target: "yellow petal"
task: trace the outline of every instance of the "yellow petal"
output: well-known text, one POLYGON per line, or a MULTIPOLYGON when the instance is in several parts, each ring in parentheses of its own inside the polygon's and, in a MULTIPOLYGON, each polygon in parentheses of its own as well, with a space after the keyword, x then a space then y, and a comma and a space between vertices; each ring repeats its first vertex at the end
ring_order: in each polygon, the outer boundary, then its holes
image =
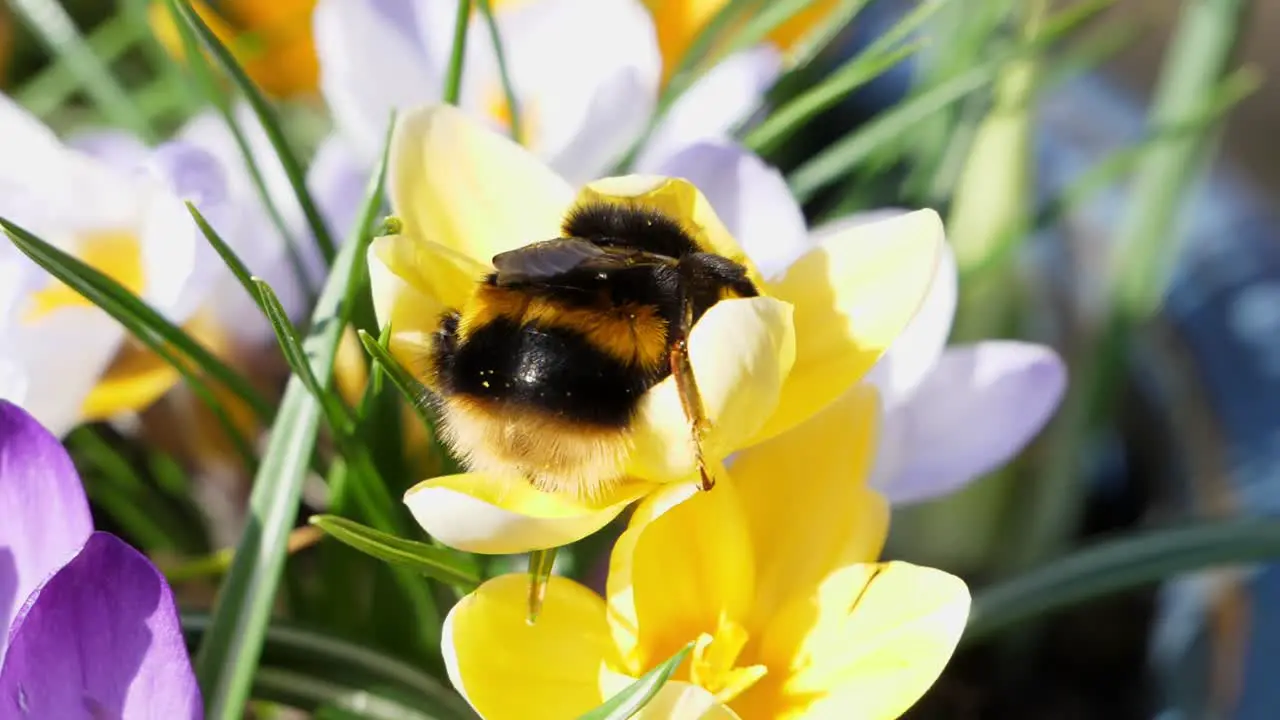
POLYGON ((390 350, 394 357, 417 375, 422 376, 429 351, 431 334, 438 328, 441 316, 448 308, 460 309, 487 270, 485 265, 447 247, 423 240, 418 236, 404 234, 374 239, 368 252, 371 292, 379 325, 392 324, 390 350))
POLYGON ((964 581, 943 571, 899 562, 868 566, 865 583, 856 588, 842 616, 831 615, 815 625, 795 654, 798 671, 788 679, 782 694, 796 699, 794 713, 785 717, 837 719, 855 717, 871 720, 891 720, 899 717, 929 689, 947 664, 963 632, 969 612, 970 596, 964 581), (811 704, 799 701, 802 697, 815 699, 811 704))
POLYGON ((769 287, 772 294, 795 305, 796 364, 785 385, 778 409, 754 441, 762 441, 797 425, 838 398, 866 374, 915 315, 925 299, 942 253, 943 229, 939 217, 931 210, 923 210, 857 226, 831 237, 792 264, 781 280, 769 287))
POLYGON ((752 281, 760 288, 764 287, 763 279, 758 270, 725 226, 701 191, 686 179, 644 175, 631 175, 601 179, 590 183, 581 190, 575 203, 602 202, 636 205, 653 209, 679 221, 691 233, 700 247, 735 261, 745 266, 752 281))
POLYGON ((142 410, 150 406, 176 384, 180 377, 176 369, 146 348, 131 342, 125 344, 106 372, 86 398, 83 407, 84 421, 89 422, 103 420, 124 412, 142 410))
POLYGON ((550 577, 541 614, 535 624, 526 623, 529 575, 511 574, 491 579, 453 606, 443 626, 442 648, 451 682, 485 720, 523 720, 575 718, 605 701, 598 679, 613 653, 602 599, 586 587, 556 575, 550 577))
MULTIPOLYGON (((742 445, 760 429, 775 407, 795 357, 791 307, 770 297, 724 300, 710 308, 693 328, 689 341, 690 360, 709 424, 702 446, 708 460, 722 459, 742 445)), ((686 479, 697 470, 690 428, 672 376, 649 390, 642 399, 633 434, 634 450, 630 468, 633 475, 661 483, 686 479)))
POLYGON ((768 624, 780 607, 794 597, 809 598, 829 574, 844 566, 877 561, 888 529, 888 508, 885 500, 865 486, 876 448, 879 405, 875 389, 862 384, 815 417, 789 432, 737 455, 729 472, 740 491, 755 551, 758 587, 749 628, 752 632, 768 624))
POLYGON ((577 500, 568 496, 540 492, 522 479, 468 473, 435 478, 420 483, 406 492, 404 500, 417 521, 428 533, 445 544, 464 551, 489 554, 513 554, 561 546, 576 541, 598 530, 619 514, 631 503, 653 489, 652 485, 632 483, 613 488, 603 497, 593 501, 577 500))
MULTIPOLYGON (((717 702, 715 696, 706 690, 688 682, 668 680, 659 691, 632 720, 738 720, 738 715, 729 708, 717 702)), ((631 676, 606 671, 601 681, 605 696, 612 697, 636 680, 631 676)))
POLYGON ((559 237, 562 220, 574 195, 572 188, 537 158, 507 138, 480 125, 451 105, 422 107, 401 114, 392 141, 389 172, 389 194, 393 211, 403 222, 405 234, 434 242, 488 264, 494 255, 529 243, 559 237))
POLYGON ((638 675, 667 658, 703 633, 714 634, 722 617, 734 620, 744 618, 750 607, 755 589, 751 539, 735 485, 726 478, 710 491, 698 491, 692 484, 669 485, 640 503, 611 554, 607 587, 610 625, 626 669, 638 675))

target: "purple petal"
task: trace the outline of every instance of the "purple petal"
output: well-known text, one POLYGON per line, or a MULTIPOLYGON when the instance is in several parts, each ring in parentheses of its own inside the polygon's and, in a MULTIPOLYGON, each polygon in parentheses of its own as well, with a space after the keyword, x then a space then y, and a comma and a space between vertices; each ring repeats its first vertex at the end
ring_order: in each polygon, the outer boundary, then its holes
POLYGON ((192 142, 184 140, 174 140, 159 146, 149 157, 149 163, 154 170, 179 197, 194 203, 205 213, 212 212, 216 207, 220 211, 229 201, 230 192, 227 171, 213 153, 192 142))
POLYGON ((201 698, 186 650, 172 593, 164 578, 146 557, 110 533, 94 532, 77 555, 36 591, 14 623, 9 651, 0 670, 0 717, 58 718, 67 720, 109 718, 180 720, 203 717, 201 698))
POLYGON ((873 482, 895 505, 916 502, 952 493, 970 481, 1003 465, 1025 446, 1048 421, 1060 401, 1066 385, 1066 368, 1056 353, 1049 347, 1014 341, 989 341, 967 346, 949 348, 907 401, 886 413, 873 482))
POLYGON ((69 457, 58 440, 23 409, 7 401, 0 401, 0 658, 4 657, 9 627, 22 604, 35 588, 73 557, 93 531, 92 520, 80 479, 69 457))
POLYGON ((766 278, 776 276, 809 248, 804 217, 780 173, 751 152, 727 141, 719 142, 705 141, 690 146, 664 161, 656 171, 660 175, 685 178, 701 190, 727 228, 766 278))

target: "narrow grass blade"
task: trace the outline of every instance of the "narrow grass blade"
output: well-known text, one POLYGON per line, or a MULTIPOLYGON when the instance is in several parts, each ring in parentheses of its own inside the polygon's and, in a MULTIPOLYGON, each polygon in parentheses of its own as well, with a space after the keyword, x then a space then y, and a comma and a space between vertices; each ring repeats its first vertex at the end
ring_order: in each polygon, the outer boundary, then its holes
POLYGON ((645 707, 658 693, 692 651, 693 643, 689 643, 685 647, 599 707, 579 717, 578 720, 628 720, 645 707))
POLYGON ((336 248, 333 238, 306 186, 302 165, 285 137, 271 104, 235 60, 232 54, 185 0, 166 0, 179 23, 184 23, 195 32, 204 46, 209 50, 215 61, 243 94, 262 126, 288 178, 290 184, 319 248, 327 263, 333 264, 336 248))
MULTIPOLYGON (((397 698, 403 698, 407 705, 440 720, 450 720, 476 717, 462 698, 433 677, 414 666, 365 646, 294 625, 276 622, 265 630, 263 646, 263 663, 269 671, 285 670, 310 673, 314 677, 337 682, 353 691, 357 697, 379 698, 384 691, 397 698)), ((183 630, 189 645, 199 646, 211 629, 212 620, 208 615, 197 613, 184 613, 181 618, 183 630)), ((273 698, 260 695, 257 688, 254 697, 273 698)))
POLYGON ((167 8, 175 28, 178 32, 188 66, 201 95, 214 105, 230 132, 261 202, 275 228, 286 243, 291 268, 300 287, 305 288, 310 296, 313 292, 313 287, 292 228, 286 220, 273 195, 268 188, 256 154, 237 116, 234 105, 226 90, 220 83, 210 66, 193 29, 179 15, 176 4, 170 3, 167 8))
POLYGON ((376 338, 364 331, 359 331, 359 339, 375 363, 386 375, 401 393, 406 401, 413 407, 421 420, 429 427, 434 427, 434 420, 426 410, 425 400, 428 390, 402 366, 376 338))
POLYGON ((519 104, 510 75, 502 39, 492 6, 492 0, 476 0, 487 26, 494 51, 504 95, 508 110, 508 123, 510 136, 520 142, 523 137, 523 131, 519 104))
MULTIPOLYGON (((284 564, 286 540, 298 511, 303 483, 306 477, 322 414, 321 404, 308 390, 298 375, 290 379, 250 500, 250 520, 238 546, 232 567, 221 589, 208 634, 200 646, 195 662, 196 673, 205 694, 207 715, 211 720, 239 718, 249 693, 284 564)), ((385 161, 372 183, 353 236, 338 255, 312 317, 311 330, 302 345, 313 375, 326 386, 332 372, 337 346, 352 313, 351 288, 355 286, 354 271, 362 266, 356 261, 364 246, 361 237, 380 203, 385 161)))
POLYGON ((476 588, 481 580, 478 570, 470 556, 463 553, 397 537, 360 524, 345 518, 329 515, 311 517, 310 522, 341 542, 376 558, 414 571, 468 592, 476 588))
MULTIPOLYGON (((1107 319, 1099 336, 1068 360, 1073 372, 1072 386, 1047 437, 1046 463, 1024 512, 1013 566, 1030 567, 1060 552, 1085 508, 1080 484, 1082 448, 1095 428, 1107 417, 1119 392, 1132 328, 1156 309, 1165 291, 1171 267, 1178 255, 1174 250, 1179 210, 1205 167, 1215 126, 1203 124, 1198 132, 1165 138, 1138 162, 1125 211, 1117 231, 1107 319)), ((1248 3, 1242 0, 1186 1, 1163 66, 1148 120, 1152 128, 1187 126, 1205 113, 1222 87, 1248 3)))
POLYGON ((917 52, 924 44, 917 42, 873 53, 869 50, 843 66, 822 82, 774 111, 744 138, 745 143, 758 154, 771 152, 818 114, 834 105, 854 91, 878 77, 917 52))
POLYGON ((1280 558, 1280 520, 1250 518, 1143 532, 1080 550, 977 592, 963 642, 979 642, 1023 622, 1100 597, 1146 586, 1170 577, 1220 565, 1237 565, 1280 558))
MULTIPOLYGON (((39 117, 44 117, 61 107, 72 98, 81 86, 82 78, 65 56, 56 56, 54 60, 19 87, 12 90, 13 99, 39 117)), ((98 62, 105 64, 113 63, 133 47, 137 40, 138 31, 127 18, 118 15, 107 19, 91 31, 84 41, 89 51, 98 62)))
MULTIPOLYGON (((256 277, 250 279, 260 304, 270 322, 286 360, 294 374, 322 405, 329 403, 340 405, 335 397, 331 396, 320 382, 312 369, 313 358, 308 357, 298 333, 289 318, 282 304, 268 283, 256 277)), ((343 408, 337 408, 336 412, 340 416, 345 413, 343 408)), ((345 426, 347 422, 342 422, 340 428, 345 426)))
POLYGON ((471 0, 457 0, 457 10, 450 59, 446 75, 443 102, 456 105, 460 97, 467 38, 472 7, 471 0))
POLYGON ((154 142, 159 137, 131 99, 127 90, 119 84, 111 70, 87 44, 77 29, 73 20, 61 3, 53 0, 11 0, 10 5, 23 18, 34 33, 79 79, 79 86, 103 112, 105 116, 149 142, 154 142))
POLYGON ((272 415, 272 408, 246 380, 182 330, 113 279, 75 257, 53 246, 6 219, 0 217, 0 226, 18 249, 56 278, 116 319, 140 340, 154 349, 156 344, 163 344, 182 354, 190 362, 170 362, 188 378, 197 370, 216 380, 252 409, 258 418, 269 421, 272 415))
MULTIPOLYGON (((818 56, 854 19, 871 0, 840 0, 827 16, 796 41, 790 50, 791 62, 794 69, 804 71, 818 56)), ((790 73, 779 79, 779 83, 790 83, 797 75, 790 73)))
POLYGON ((256 286, 249 270, 235 252, 220 236, 204 217, 192 202, 187 201, 186 206, 203 235, 231 271, 250 298, 262 308, 262 303, 256 286))

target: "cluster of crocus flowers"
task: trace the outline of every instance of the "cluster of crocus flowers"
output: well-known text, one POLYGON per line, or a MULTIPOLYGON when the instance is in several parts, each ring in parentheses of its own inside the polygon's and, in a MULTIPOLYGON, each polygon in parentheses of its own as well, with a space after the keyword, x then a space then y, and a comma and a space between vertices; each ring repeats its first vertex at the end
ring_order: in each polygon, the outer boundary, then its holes
MULTIPOLYGON (((764 279, 699 190, 685 179, 635 175, 596 181, 577 190, 523 148, 446 105, 405 112, 393 137, 388 182, 392 211, 400 221, 400 234, 375 240, 368 258, 378 322, 391 325, 390 351, 408 368, 419 368, 444 309, 460 307, 488 271, 490 259, 500 252, 558 235, 564 215, 579 200, 634 204, 662 211, 696 233, 704 245, 746 265, 762 296, 719 302, 696 324, 690 337, 690 357, 711 428, 704 440, 704 454, 717 460, 778 435, 804 422, 853 388, 909 322, 927 293, 942 252, 942 227, 935 213, 924 211, 852 229, 853 237, 837 237, 814 247, 773 280, 764 279), (894 241, 873 242, 866 234, 894 241)), ((599 529, 634 500, 666 484, 690 481, 697 472, 686 419, 672 378, 647 391, 631 426, 633 448, 625 464, 632 481, 590 498, 540 492, 519 480, 476 472, 431 479, 410 490, 405 500, 428 532, 456 548, 487 553, 512 553, 567 544, 599 529)))
MULTIPOLYGON (((477 18, 470 23, 458 106, 489 126, 510 133, 515 118, 519 121, 518 141, 576 185, 606 175, 645 133, 658 102, 663 64, 651 16, 637 0, 534 0, 494 4, 515 107, 509 102, 488 28, 477 18)), ((457 3, 374 3, 320 0, 315 11, 315 37, 320 69, 320 87, 341 134, 371 166, 381 147, 391 109, 404 110, 441 99, 449 67, 457 3)), ((636 157, 635 169, 651 173, 664 158, 700 139, 723 137, 757 108, 781 67, 776 52, 766 46, 735 54, 712 68, 668 110, 636 157)))
POLYGON ((723 482, 710 492, 697 492, 688 485, 671 485, 641 501, 611 553, 605 597, 568 579, 552 576, 538 622, 526 623, 527 575, 515 574, 492 578, 456 605, 445 621, 443 647, 451 681, 485 720, 576 717, 596 706, 691 642, 693 652, 639 717, 681 720, 699 718, 860 718, 872 720, 899 718, 934 682, 952 655, 967 619, 970 596, 963 581, 944 572, 901 562, 877 562, 888 528, 888 503, 866 484, 877 438, 878 407, 874 391, 865 386, 844 396, 808 422, 738 455, 723 482))
POLYGON ((0 578, 0 716, 40 718, 114 717, 183 720, 202 718, 201 695, 192 671, 171 589, 160 572, 143 555, 112 534, 95 531, 80 478, 58 439, 19 406, 0 400, 0 578))

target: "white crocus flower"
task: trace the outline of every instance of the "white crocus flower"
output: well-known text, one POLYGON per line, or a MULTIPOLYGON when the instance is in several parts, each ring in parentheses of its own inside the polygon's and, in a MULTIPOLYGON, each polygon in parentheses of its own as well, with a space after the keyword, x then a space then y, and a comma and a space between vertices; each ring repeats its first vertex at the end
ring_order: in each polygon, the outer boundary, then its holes
MULTIPOLYGON (((909 326, 866 378, 879 390, 884 412, 872 483, 895 504, 908 504, 946 495, 1007 462, 1041 430, 1059 404, 1066 384, 1066 366, 1051 348, 1021 341, 993 340, 946 347, 956 308, 957 272, 954 257, 947 247, 928 295, 909 326)), ((877 222, 902 214, 902 210, 884 209, 841 218, 813 230, 807 229, 802 213, 780 174, 754 155, 732 144, 707 142, 690 147, 664 162, 659 173, 688 179, 698 186, 766 278, 778 277, 807 250, 858 225, 877 222)))
MULTIPOLYGON (((657 104, 663 71, 652 18, 638 0, 531 0, 498 12, 498 24, 521 123, 519 140, 568 181, 576 185, 606 175, 642 135, 657 104)), ((390 111, 441 101, 448 68, 457 3, 402 3, 319 0, 313 21, 321 74, 320 86, 340 129, 369 166, 381 147, 390 111)), ((781 68, 777 51, 763 47, 734 55, 713 68, 673 106, 637 156, 636 172, 654 172, 666 158, 697 141, 724 137, 761 104, 764 92, 781 68)), ((498 127, 509 130, 511 118, 487 25, 478 14, 470 23, 460 101, 462 108, 498 127)))
MULTIPOLYGON (((174 188, 156 162, 122 168, 62 143, 45 125, 10 99, 0 95, 0 214, 117 280, 176 324, 190 323, 210 286, 208 251, 174 188)), ((146 407, 177 381, 177 372, 135 344, 114 320, 60 283, 40 273, 33 287, 9 300, 7 328, 0 336, 0 356, 7 368, 9 391, 42 423, 61 435, 80 421, 105 418, 146 407)), ((0 275, 27 261, 10 250, 0 256, 0 275)))

